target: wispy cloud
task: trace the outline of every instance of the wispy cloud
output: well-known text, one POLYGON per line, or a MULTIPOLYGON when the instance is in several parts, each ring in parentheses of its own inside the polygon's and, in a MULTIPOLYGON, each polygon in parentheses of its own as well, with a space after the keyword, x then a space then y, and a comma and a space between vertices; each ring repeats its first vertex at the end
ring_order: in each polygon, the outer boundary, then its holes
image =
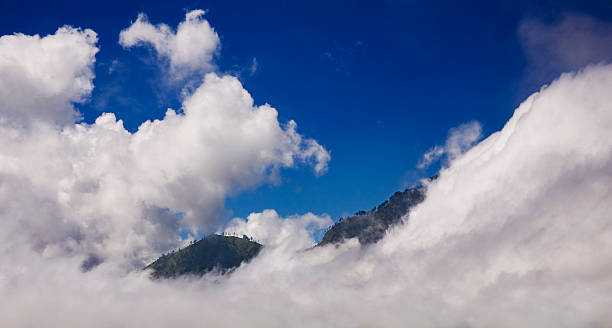
POLYGON ((534 79, 547 82, 561 73, 576 70, 590 64, 594 64, 602 62, 610 62, 612 58, 612 23, 601 21, 586 15, 574 13, 566 13, 558 19, 552 22, 546 22, 533 18, 524 19, 519 26, 518 35, 529 60, 528 74, 534 79))
POLYGON ((251 76, 255 74, 257 72, 259 65, 257 60, 258 59, 254 57, 252 60, 252 61, 251 65, 249 69, 250 73, 251 76))
POLYGON ((358 56, 364 45, 362 41, 357 41, 352 44, 340 46, 336 43, 322 54, 321 57, 326 61, 332 63, 336 72, 350 73, 350 69, 354 64, 358 56))
POLYGON ((472 122, 461 124, 460 126, 450 129, 445 144, 441 146, 437 145, 429 149, 423 156, 423 157, 416 167, 422 169, 427 167, 436 161, 443 159, 446 163, 446 164, 459 156, 472 147, 482 136, 482 128, 479 122, 473 121, 472 122))

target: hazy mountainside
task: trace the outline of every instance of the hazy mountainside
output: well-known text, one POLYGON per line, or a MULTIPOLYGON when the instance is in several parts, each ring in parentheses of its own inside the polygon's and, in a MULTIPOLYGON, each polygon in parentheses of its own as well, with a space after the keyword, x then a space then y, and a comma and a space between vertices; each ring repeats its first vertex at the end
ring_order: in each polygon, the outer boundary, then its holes
MULTIPOLYGON (((232 236, 210 235, 184 248, 163 255, 144 269, 152 269, 152 278, 168 278, 188 274, 200 275, 213 270, 218 270, 223 273, 228 272, 255 257, 263 246, 245 236, 241 238, 232 236)), ((401 192, 397 192, 378 206, 369 211, 359 211, 353 216, 336 222, 325 234, 318 246, 341 243, 344 239, 357 237, 362 245, 375 243, 384 237, 387 230, 391 225, 399 223, 404 215, 408 213, 410 209, 424 200, 426 187, 420 185, 401 192)))
POLYGON ((357 237, 359 241, 362 245, 375 243, 384 237, 386 230, 392 225, 400 222, 402 216, 408 213, 410 209, 424 200, 425 196, 425 187, 420 185, 401 192, 397 192, 391 196, 389 200, 385 201, 378 206, 369 211, 359 211, 353 216, 339 221, 332 226, 325 234, 318 246, 341 243, 344 239, 357 237))
POLYGON ((144 269, 152 269, 152 278, 168 278, 188 274, 200 275, 213 270, 218 270, 221 272, 226 272, 238 267, 241 263, 249 261, 257 255, 261 249, 262 245, 249 239, 245 236, 241 238, 232 236, 210 235, 184 248, 163 255, 144 269))

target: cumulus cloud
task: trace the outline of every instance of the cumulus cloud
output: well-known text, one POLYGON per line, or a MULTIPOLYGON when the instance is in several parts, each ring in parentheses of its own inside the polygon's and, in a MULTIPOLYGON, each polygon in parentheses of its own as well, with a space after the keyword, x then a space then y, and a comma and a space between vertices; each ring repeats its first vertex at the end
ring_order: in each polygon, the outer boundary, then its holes
POLYGON ((21 126, 29 125, 34 121, 39 121, 63 124, 79 119, 80 115, 73 107, 72 103, 85 101, 93 89, 93 66, 98 49, 95 45, 97 41, 97 34, 89 29, 82 30, 67 26, 57 29, 55 34, 40 37, 39 35, 29 36, 21 34, 7 35, 0 37, 0 118, 3 122, 21 126))
POLYGON ((175 31, 166 24, 151 25, 144 13, 139 14, 137 20, 129 27, 121 31, 119 42, 123 47, 128 48, 140 45, 149 45, 153 47, 160 57, 169 60, 171 72, 181 77, 186 74, 199 73, 213 70, 215 66, 213 60, 220 46, 219 36, 203 16, 206 13, 202 10, 194 10, 187 13, 184 21, 180 23, 175 31))
POLYGON ((612 60, 612 23, 601 21, 586 15, 574 13, 568 13, 551 23, 532 18, 525 19, 519 24, 518 35, 530 62, 529 73, 534 78, 541 80, 550 80, 562 72, 576 70, 589 64, 595 64, 612 60))
POLYGON ((280 217, 276 211, 272 210, 266 210, 260 213, 252 213, 244 220, 240 218, 235 218, 229 223, 225 229, 225 233, 241 236, 246 235, 253 238, 257 241, 272 248, 276 248, 280 245, 291 247, 294 251, 314 246, 315 242, 311 237, 314 231, 330 226, 333 222, 328 215, 318 216, 311 213, 284 218, 280 217))
MULTIPOLYGON (((278 181, 280 169, 307 162, 313 166, 316 174, 321 174, 326 170, 329 153, 315 141, 298 134, 296 122, 280 123, 276 109, 267 104, 258 106, 236 78, 208 72, 200 86, 184 100, 180 112, 168 108, 164 119, 144 122, 135 133, 128 132, 113 113, 104 113, 91 124, 74 124, 72 101, 78 101, 93 88, 91 66, 96 51, 94 31, 66 27, 45 38, 17 35, 2 38, 2 58, 9 58, 1 68, 12 74, 0 78, 5 85, 12 76, 26 76, 16 84, 24 89, 14 93, 0 92, 0 208, 2 237, 16 235, 42 255, 49 257, 71 255, 123 263, 125 267, 140 266, 147 260, 181 243, 180 232, 186 230, 195 235, 219 227, 219 213, 227 196, 264 183, 278 181), (58 62, 57 67, 35 66, 37 55, 51 64, 58 62), (26 119, 37 122, 36 129, 25 129, 21 123, 26 119)), ((190 12, 187 22, 195 21, 200 16, 190 12)))
POLYGON ((327 327, 606 327, 612 319, 612 224, 612 140, 609 136, 612 123, 612 66, 601 65, 564 75, 523 102, 502 129, 455 157, 428 186, 427 198, 379 243, 363 249, 354 239, 337 246, 309 248, 313 241, 310 231, 329 223, 329 217, 310 214, 285 218, 270 210, 233 220, 225 231, 249 234, 267 244, 260 255, 228 276, 210 276, 153 282, 140 270, 126 271, 121 257, 112 257, 85 273, 80 269, 86 250, 73 257, 61 248, 79 249, 84 244, 112 250, 139 249, 173 235, 152 236, 158 231, 173 230, 174 208, 180 209, 224 190, 222 181, 253 183, 260 172, 271 174, 267 168, 293 164, 309 146, 295 144, 300 139, 290 124, 281 128, 269 106, 254 107, 248 95, 234 78, 208 75, 203 85, 184 104, 184 115, 169 111, 163 120, 147 122, 134 134, 127 133, 110 113, 100 117, 94 125, 71 125, 59 130, 49 124, 45 130, 35 132, 0 126, 0 225, 0 326, 21 327, 40 325, 52 327, 182 326, 327 327), (281 137, 272 148, 263 147, 245 157, 256 166, 233 166, 242 141, 257 137, 260 129, 281 137), (225 122, 225 114, 238 117, 234 140, 211 128, 225 122), (214 157, 203 173, 214 180, 201 187, 198 172, 201 152, 214 157), (231 154, 207 152, 216 147, 232 150, 231 154), (216 159, 223 161, 222 169, 215 167, 216 159), (199 130, 191 125, 211 124, 199 130), (196 188, 192 199, 187 188, 196 188))
POLYGON ((444 156, 446 163, 453 160, 470 148, 482 137, 482 128, 479 122, 472 121, 450 129, 444 146, 437 145, 428 150, 423 156, 417 167, 422 169, 427 167, 444 156))

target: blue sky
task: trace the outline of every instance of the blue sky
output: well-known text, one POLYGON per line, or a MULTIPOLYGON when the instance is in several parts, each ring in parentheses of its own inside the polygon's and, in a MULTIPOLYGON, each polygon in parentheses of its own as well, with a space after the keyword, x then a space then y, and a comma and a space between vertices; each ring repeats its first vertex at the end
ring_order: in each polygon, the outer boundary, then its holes
POLYGON ((1 3, 0 35, 16 32, 46 35, 66 24, 95 30, 100 37, 96 66, 95 90, 89 102, 78 106, 86 122, 91 122, 103 112, 114 112, 132 132, 146 119, 162 118, 167 107, 179 108, 179 88, 168 87, 152 61, 151 52, 140 47, 126 51, 118 43, 119 32, 135 20, 139 12, 145 12, 153 24, 166 23, 173 27, 183 20, 185 11, 200 8, 206 10, 206 18, 220 35, 222 48, 217 63, 219 72, 237 75, 258 104, 268 103, 278 109, 280 122, 297 121, 299 132, 318 141, 331 151, 330 171, 317 178, 307 166, 283 171, 281 185, 264 185, 231 197, 226 202, 227 216, 243 216, 272 207, 284 216, 296 213, 328 213, 334 219, 377 205, 394 192, 414 184, 418 179, 434 174, 437 166, 422 170, 415 168, 421 157, 432 146, 443 143, 450 128, 474 120, 481 122, 485 136, 500 129, 523 99, 569 67, 561 65, 534 73, 532 63, 519 36, 519 25, 530 18, 553 26, 566 14, 584 14, 602 22, 612 21, 612 5, 606 1, 577 2, 473 1, 463 5, 453 1, 435 3, 412 1, 344 2, 310 1, 306 2, 244 1, 102 2, 93 5, 80 2, 22 2, 1 3))

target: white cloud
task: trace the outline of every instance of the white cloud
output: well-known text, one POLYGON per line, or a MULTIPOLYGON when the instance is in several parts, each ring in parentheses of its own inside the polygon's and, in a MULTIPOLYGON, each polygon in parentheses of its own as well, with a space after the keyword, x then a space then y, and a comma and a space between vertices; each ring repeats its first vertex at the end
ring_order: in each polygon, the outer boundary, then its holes
POLYGON ((191 97, 185 100, 182 115, 170 109, 162 120, 146 121, 131 135, 112 114, 102 114, 93 125, 83 124, 64 127, 61 131, 43 125, 37 132, 14 134, 8 127, 0 126, 0 144, 3 150, 0 172, 3 177, 0 189, 6 191, 3 198, 4 216, 9 217, 15 231, 37 240, 43 253, 58 247, 66 251, 92 252, 104 256, 133 256, 132 260, 147 258, 178 243, 178 230, 183 226, 196 232, 213 226, 226 196, 277 178, 279 168, 295 166, 296 161, 312 161, 318 174, 325 168, 329 155, 316 141, 304 138, 296 132, 296 124, 292 121, 284 128, 278 123, 276 110, 269 105, 253 106, 253 100, 236 78, 210 73, 191 97), (36 225, 24 227, 31 224, 29 217, 36 217, 36 225), (26 212, 22 207, 23 203, 31 201, 26 212), (48 204, 41 207, 37 203, 48 204))
POLYGON ((34 121, 52 122, 62 124, 72 122, 81 115, 72 107, 72 103, 85 101, 93 89, 92 80, 94 76, 92 69, 98 49, 95 45, 97 41, 97 34, 90 29, 82 30, 66 26, 57 30, 55 34, 41 37, 37 35, 29 36, 21 34, 7 35, 0 37, 0 119, 21 126, 28 125, 34 121))
POLYGON ((315 242, 312 238, 312 233, 317 230, 330 226, 333 222, 329 216, 317 216, 311 213, 285 218, 280 217, 276 211, 272 210, 266 210, 260 213, 253 213, 248 216, 246 220, 239 218, 235 218, 229 223, 225 229, 225 233, 233 234, 239 236, 246 235, 269 247, 278 248, 282 245, 283 248, 289 248, 294 251, 314 246, 315 242))
POLYGON ((119 43, 124 47, 128 48, 144 44, 150 44, 156 51, 160 57, 168 59, 172 73, 180 77, 188 74, 212 71, 215 66, 213 60, 220 46, 219 36, 202 16, 206 13, 202 10, 194 10, 187 13, 184 21, 179 24, 175 32, 172 28, 165 24, 153 25, 149 22, 145 14, 139 14, 137 20, 129 27, 121 31, 119 43))
MULTIPOLYGON (((138 267, 160 253, 181 244, 179 233, 183 228, 195 233, 216 228, 225 197, 263 183, 278 182, 280 169, 307 163, 312 165, 317 175, 326 170, 329 153, 315 141, 298 134, 296 122, 279 123, 277 110, 267 104, 258 106, 236 78, 209 73, 200 85, 183 102, 181 114, 169 108, 164 119, 144 122, 135 133, 128 132, 112 112, 103 114, 92 124, 74 124, 75 112, 70 101, 80 101, 93 88, 91 66, 94 60, 96 37, 94 31, 64 27, 52 36, 42 38, 19 35, 2 38, 2 56, 11 60, 1 68, 15 76, 28 76, 15 93, 1 92, 0 131, 0 236, 19 235, 20 241, 47 257, 68 256, 84 256, 106 260, 128 267, 138 267), (36 129, 25 129, 21 123, 26 119, 36 122, 36 129), (55 67, 36 66, 36 55, 55 67)), ((187 25, 198 19, 199 11, 187 15, 187 25)))
POLYGON ((425 168, 441 158, 445 157, 447 162, 452 161, 473 146, 482 136, 482 128, 479 122, 472 121, 450 129, 447 139, 444 146, 437 145, 428 150, 423 156, 417 167, 420 168, 425 168))
POLYGON ((612 66, 589 66, 578 74, 566 74, 522 103, 504 127, 462 154, 450 152, 455 157, 428 188, 427 199, 380 243, 363 249, 354 239, 341 245, 295 251, 313 243, 307 229, 329 224, 329 217, 309 214, 282 219, 273 211, 251 214, 247 220, 235 219, 227 230, 250 234, 268 243, 262 254, 227 277, 207 276, 203 278, 152 282, 140 269, 125 273, 125 259, 139 258, 175 241, 174 209, 194 213, 205 209, 235 185, 240 189, 271 177, 274 168, 292 165, 312 148, 294 129, 294 123, 281 128, 271 106, 256 107, 237 79, 210 74, 183 106, 184 115, 169 111, 164 119, 146 123, 134 134, 127 133, 112 114, 104 114, 93 124, 66 125, 62 130, 51 124, 40 124, 41 130, 21 130, 2 122, 0 128, 0 326, 95 327, 139 326, 158 327, 240 326, 267 327, 360 327, 606 327, 611 320, 612 287, 612 139, 609 132, 612 125, 612 66), (105 262, 85 274, 80 270, 81 261, 93 250, 107 256, 105 262))
POLYGON ((255 74, 257 71, 259 65, 257 59, 254 57, 252 60, 251 67, 250 65, 249 71, 251 76, 255 74))

